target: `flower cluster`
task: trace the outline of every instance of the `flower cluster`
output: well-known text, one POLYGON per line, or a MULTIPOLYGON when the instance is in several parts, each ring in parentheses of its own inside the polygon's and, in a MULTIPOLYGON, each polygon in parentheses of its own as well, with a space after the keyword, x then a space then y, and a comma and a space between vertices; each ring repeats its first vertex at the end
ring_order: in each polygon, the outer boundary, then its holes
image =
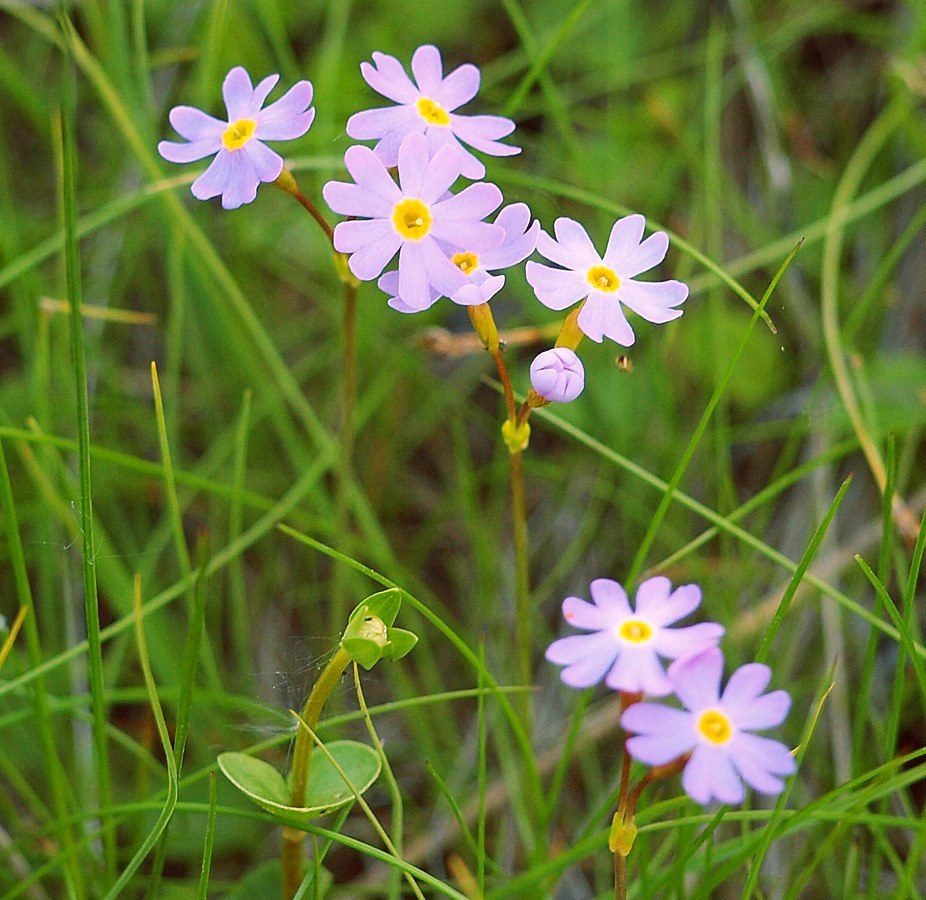
MULTIPOLYGON (((572 401, 583 391, 585 376, 576 348, 583 335, 598 343, 607 337, 627 347, 636 339, 624 308, 654 324, 678 318, 689 289, 679 281, 648 282, 635 279, 664 260, 669 238, 659 231, 643 240, 645 220, 636 214, 615 221, 604 256, 599 255, 585 229, 571 218, 556 219, 552 237, 543 231, 524 202, 503 206, 491 223, 486 219, 503 204, 499 187, 481 181, 487 169, 472 151, 499 157, 517 154, 520 148, 502 141, 514 131, 516 123, 500 115, 467 115, 458 111, 476 97, 482 80, 477 66, 462 64, 445 75, 440 50, 428 44, 413 51, 410 75, 396 57, 376 51, 360 68, 367 85, 394 104, 351 114, 345 129, 351 138, 375 144, 350 146, 343 157, 352 182, 330 181, 322 192, 331 210, 352 219, 334 227, 334 249, 347 256, 349 271, 360 281, 376 280, 392 308, 403 313, 422 312, 444 297, 469 308, 488 303, 505 285, 503 270, 522 263, 536 250, 553 265, 527 262, 525 275, 539 302, 556 312, 580 304, 552 350, 543 351, 532 363, 530 406, 572 401), (454 193, 453 188, 460 177, 476 182, 454 193), (396 268, 386 270, 397 256, 396 268)), ((192 193, 201 200, 221 196, 223 207, 232 209, 255 200, 259 183, 278 181, 283 173, 283 159, 264 142, 296 138, 306 133, 314 117, 311 82, 301 80, 276 102, 262 109, 279 76, 271 74, 253 87, 248 73, 240 65, 229 72, 222 87, 228 118, 224 122, 186 105, 172 108, 169 121, 187 143, 161 141, 158 153, 171 162, 191 162, 215 156, 208 168, 192 184, 192 193)))
POLYGON ((790 707, 790 696, 783 690, 763 694, 772 677, 768 666, 752 662, 737 669, 720 692, 724 656, 716 645, 725 632, 721 625, 706 622, 679 628, 670 627, 696 610, 702 598, 697 585, 683 585, 673 591, 668 578, 656 577, 643 582, 638 589, 633 610, 621 585, 604 578, 591 582, 592 603, 570 596, 562 603, 565 621, 589 633, 554 640, 546 652, 547 660, 565 667, 560 676, 567 685, 583 689, 604 680, 607 686, 622 693, 628 705, 621 718, 621 726, 633 735, 626 742, 631 757, 651 766, 663 766, 676 761, 684 762, 683 788, 690 797, 706 806, 713 798, 725 803, 740 803, 745 796, 744 782, 763 794, 779 794, 783 789, 782 777, 795 772, 794 759, 782 743, 750 733, 781 725, 790 707), (643 693, 662 698, 673 693, 684 706, 684 711, 658 703, 638 702, 643 693), (674 660, 666 671, 660 658, 674 660))

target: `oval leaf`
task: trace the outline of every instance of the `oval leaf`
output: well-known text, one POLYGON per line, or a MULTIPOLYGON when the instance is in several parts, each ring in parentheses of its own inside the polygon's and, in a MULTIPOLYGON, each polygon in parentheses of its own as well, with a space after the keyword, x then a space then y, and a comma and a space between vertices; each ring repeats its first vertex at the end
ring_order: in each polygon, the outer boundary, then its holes
MULTIPOLYGON (((351 802, 355 796, 324 752, 316 747, 312 752, 305 804, 302 808, 290 805, 289 788, 279 772, 271 765, 246 754, 227 752, 218 756, 218 765, 229 781, 260 807, 271 813, 283 813, 309 820, 351 802)), ((325 745, 355 789, 362 794, 374 783, 381 770, 381 761, 377 752, 366 745, 352 741, 335 741, 325 745)))

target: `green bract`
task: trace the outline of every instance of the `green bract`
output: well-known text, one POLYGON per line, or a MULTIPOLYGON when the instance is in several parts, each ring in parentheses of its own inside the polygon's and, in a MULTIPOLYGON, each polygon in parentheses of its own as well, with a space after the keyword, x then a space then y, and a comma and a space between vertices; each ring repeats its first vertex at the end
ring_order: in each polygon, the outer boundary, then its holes
POLYGON ((417 644, 418 636, 409 631, 391 627, 398 613, 401 603, 401 591, 393 588, 372 595, 360 603, 352 612, 340 643, 345 652, 358 664, 368 671, 381 659, 401 659, 417 644))

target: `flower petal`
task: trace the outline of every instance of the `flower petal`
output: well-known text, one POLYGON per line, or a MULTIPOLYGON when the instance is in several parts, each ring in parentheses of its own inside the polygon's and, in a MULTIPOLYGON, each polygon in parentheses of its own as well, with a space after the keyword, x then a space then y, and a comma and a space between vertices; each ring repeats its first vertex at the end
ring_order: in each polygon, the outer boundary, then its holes
POLYGON ((652 646, 635 646, 628 643, 623 643, 620 654, 608 675, 605 682, 610 689, 634 693, 641 692, 657 696, 665 696, 672 692, 672 686, 652 646))
POLYGON ((655 576, 642 582, 637 589, 634 602, 634 608, 637 613, 644 616, 650 621, 660 625, 669 624, 676 619, 665 620, 663 613, 666 605, 672 592, 670 580, 663 576, 655 576))
POLYGON ((412 106, 397 106, 369 109, 354 114, 347 120, 346 133, 355 140, 364 140, 379 139, 396 130, 402 130, 403 136, 413 130, 422 131, 424 124, 412 106))
POLYGON ((480 151, 493 156, 511 156, 522 152, 520 147, 500 143, 498 140, 512 133, 516 127, 513 121, 504 117, 489 115, 466 116, 457 114, 450 114, 450 126, 456 136, 462 141, 480 151))
MULTIPOLYGON (((556 269, 529 260, 525 270, 526 278, 541 303, 553 310, 562 310, 585 298, 590 293, 590 286, 584 274, 570 270, 556 269)), ((545 236, 541 231, 538 241, 545 236)))
POLYGON ((427 97, 434 99, 436 94, 440 89, 443 78, 443 71, 441 55, 438 49, 432 45, 424 45, 417 48, 412 57, 411 68, 419 89, 427 97))
MULTIPOLYGON (((420 197, 426 203, 431 204, 435 203, 446 194, 449 189, 460 176, 461 172, 461 156, 458 146, 444 146, 431 156, 427 164, 426 173, 422 180, 421 186, 415 195, 420 197)), ((497 205, 501 202, 500 191, 499 198, 497 205)), ((487 212, 477 218, 483 218, 487 212)), ((443 215, 447 215, 446 208, 443 215)), ((496 207, 492 206, 489 211, 496 207)))
POLYGON ((478 284, 472 281, 451 295, 450 299, 459 305, 474 306, 489 302, 505 285, 505 276, 487 276, 483 281, 478 284))
POLYGON ((415 101, 419 95, 419 91, 408 76, 402 64, 393 56, 376 51, 372 55, 374 66, 366 62, 361 63, 362 78, 378 93, 397 103, 410 103, 415 101))
POLYGON ((619 603, 603 605, 589 603, 577 597, 569 596, 562 603, 562 613, 566 622, 574 627, 589 630, 607 630, 611 631, 616 628, 631 615, 629 608, 623 608, 619 603))
POLYGON ((187 143, 179 143, 167 141, 160 141, 157 147, 158 153, 165 159, 174 163, 187 163, 199 160, 217 153, 221 147, 221 142, 211 138, 204 139, 187 143))
POLYGON ((690 626, 679 628, 662 628, 654 641, 654 646, 661 655, 673 659, 694 655, 709 647, 716 645, 724 635, 725 631, 723 627, 715 623, 701 623, 690 626))
POLYGON ((557 664, 569 663, 560 674, 562 681, 571 687, 578 688, 589 687, 599 682, 611 666, 619 651, 613 640, 612 636, 606 633, 597 633, 588 635, 576 635, 553 642, 547 652, 547 659, 557 664))
POLYGON ((358 185, 386 201, 392 206, 402 199, 402 193, 398 186, 389 174, 383 161, 371 150, 366 147, 357 145, 347 149, 344 157, 346 169, 358 185))
MULTIPOLYGON (((634 333, 619 304, 613 297, 594 290, 590 290, 588 299, 577 317, 577 325, 586 336, 599 343, 606 337, 624 346, 631 346, 635 341, 634 333)), ((591 288, 584 275, 579 275, 586 287, 591 288)))
POLYGON ((744 780, 752 787, 761 793, 774 795, 781 793, 784 787, 783 783, 778 776, 791 775, 796 769, 796 762, 785 745, 777 741, 746 733, 735 734, 728 745, 730 756, 734 765, 744 780))
POLYGON ((442 251, 433 238, 426 238, 420 242, 420 249, 421 257, 426 267, 429 284, 443 296, 451 296, 467 284, 467 278, 464 274, 442 251))
POLYGON ((665 765, 693 748, 696 742, 692 729, 689 714, 661 704, 643 702, 633 704, 626 709, 621 718, 621 727, 634 735, 627 740, 627 748, 633 758, 649 765, 665 765))
POLYGON ((668 236, 663 232, 656 232, 643 241, 639 246, 620 258, 615 258, 612 263, 606 255, 606 261, 613 265, 623 279, 629 279, 656 266, 664 260, 669 244, 668 236))
POLYGON ((401 239, 389 223, 380 219, 373 220, 353 220, 339 223, 334 230, 334 247, 338 252, 347 253, 354 253, 367 244, 378 240, 384 235, 388 234, 394 236, 397 243, 401 243, 401 239))
POLYGON ((734 804, 742 802, 745 792, 743 785, 725 751, 719 748, 702 744, 696 747, 684 770, 682 782, 685 793, 703 805, 707 805, 713 797, 723 802, 734 804))
POLYGON ((420 309, 426 307, 430 299, 430 285, 426 265, 423 258, 421 244, 410 241, 403 241, 399 253, 399 296, 411 307, 420 309))
POLYGON ((402 192, 409 197, 420 197, 428 171, 430 159, 427 147, 427 141, 423 134, 411 133, 404 138, 398 152, 398 164, 399 182, 402 192))
POLYGON ((516 203, 502 208, 495 220, 495 224, 505 229, 505 238, 502 245, 486 254, 482 259, 482 266, 488 270, 495 270, 515 265, 521 262, 535 250, 538 236, 540 232, 540 224, 537 220, 530 224, 530 211, 526 204, 516 203))
POLYGON ((613 616, 628 617, 633 614, 624 588, 617 582, 611 579, 603 578, 593 579, 590 585, 590 592, 593 600, 598 607, 609 612, 613 616))
POLYGON ((262 79, 254 89, 248 109, 246 117, 251 119, 256 118, 262 107, 264 102, 280 78, 278 74, 273 74, 262 79))
POLYGON ((687 616, 699 606, 701 601, 701 589, 696 585, 692 584, 680 586, 672 591, 670 582, 666 578, 662 584, 650 585, 655 579, 651 579, 641 584, 636 596, 636 608, 638 612, 643 612, 655 622, 661 625, 669 625, 687 616))
POLYGON ((689 710, 696 712, 719 703, 719 687, 723 666, 723 655, 719 649, 712 647, 694 656, 683 658, 673 663, 669 668, 668 673, 679 699, 689 710))
POLYGON ((206 170, 191 184, 191 191, 196 198, 202 200, 207 200, 220 195, 224 190, 227 182, 231 174, 230 153, 224 149, 219 151, 215 158, 206 170))
POLYGON ((218 146, 222 134, 227 127, 227 123, 221 121, 193 107, 187 106, 178 106, 171 109, 168 117, 171 125, 182 137, 189 141, 199 141, 205 139, 212 139, 218 146))
POLYGON ((760 730, 775 727, 783 722, 790 710, 791 700, 790 696, 786 691, 778 690, 739 705, 730 704, 726 699, 722 700, 724 710, 729 714, 731 720, 739 729, 760 730))
POLYGON ((247 155, 231 153, 223 148, 203 174, 192 183, 191 191, 197 199, 209 199, 221 194, 223 209, 233 209, 254 200, 260 180, 247 155))
POLYGON ((363 217, 380 218, 385 219, 390 217, 395 205, 362 186, 344 182, 330 181, 323 187, 323 197, 330 208, 341 215, 363 217))
POLYGON ((313 91, 311 83, 307 81, 300 81, 278 100, 256 116, 257 127, 254 135, 260 140, 290 140, 300 137, 307 132, 315 117, 315 110, 309 108, 313 91))
POLYGON ((433 98, 445 111, 449 113, 468 102, 476 96, 480 87, 481 77, 479 69, 471 64, 465 64, 458 67, 448 74, 438 88, 433 93, 433 98))
POLYGON ((763 694, 770 682, 772 674, 771 670, 767 665, 759 663, 749 663, 738 668, 730 677, 720 698, 728 711, 748 705, 763 694))
POLYGON ((393 233, 386 232, 369 241, 352 253, 348 261, 351 272, 360 280, 369 281, 379 276, 387 264, 393 259, 401 243, 399 236, 393 233))
POLYGON ((614 266, 619 264, 628 257, 638 248, 643 235, 645 224, 645 218, 641 215, 635 214, 618 219, 612 227, 604 258, 609 266, 614 266))
POLYGON ((240 119, 249 117, 249 111, 253 90, 250 78, 246 70, 240 66, 236 66, 229 71, 224 80, 222 91, 228 115, 228 121, 232 123, 240 119))
POLYGON ((251 140, 239 150, 232 152, 246 154, 253 165, 256 173, 261 182, 272 182, 276 180, 282 171, 284 163, 282 157, 258 140, 251 140))
POLYGON ((617 293, 619 300, 644 319, 655 324, 660 324, 680 317, 684 311, 672 308, 684 302, 688 295, 688 286, 678 281, 654 282, 640 282, 628 280, 623 282, 617 293))

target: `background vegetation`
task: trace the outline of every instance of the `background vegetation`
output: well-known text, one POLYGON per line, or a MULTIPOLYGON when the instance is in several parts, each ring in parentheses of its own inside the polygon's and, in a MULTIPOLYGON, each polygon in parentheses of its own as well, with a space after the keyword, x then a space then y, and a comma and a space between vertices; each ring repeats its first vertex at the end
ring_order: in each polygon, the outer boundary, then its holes
MULTIPOLYGON (((781 734, 803 757, 782 809, 754 805, 720 817, 680 798, 677 780, 645 794, 630 869, 632 896, 921 896, 926 890, 924 665, 917 547, 897 529, 872 470, 872 447, 917 521, 926 500, 926 267, 922 226, 926 216, 926 6, 920 2, 634 2, 630 0, 442 0, 438 2, 80 2, 68 7, 76 51, 76 201, 63 182, 62 114, 69 117, 67 31, 44 5, 0 1, 0 435, 11 486, 1 497, 7 538, 0 546, 0 609, 10 626, 20 607, 35 604, 0 671, 0 889, 11 897, 104 896, 126 872, 125 896, 197 896, 206 848, 209 896, 270 896, 280 829, 220 778, 210 818, 210 778, 221 750, 251 750, 284 768, 293 718, 343 626, 336 612, 379 588, 376 579, 275 527, 279 523, 370 567, 413 594, 473 652, 470 660, 408 602, 397 624, 418 631, 422 643, 404 662, 379 665, 362 685, 404 801, 404 859, 464 895, 483 873, 487 896, 609 896, 608 826, 620 767, 615 696, 566 690, 541 651, 561 630, 560 601, 600 576, 624 579, 673 475, 679 487, 645 559, 646 570, 703 586, 703 616, 726 624, 728 668, 755 658, 783 596, 790 602, 766 656, 795 705, 781 734), (193 200, 187 186, 201 167, 172 168, 155 155, 171 106, 184 102, 221 114, 220 80, 232 65, 314 83, 317 121, 305 138, 282 147, 308 196, 342 171, 347 115, 377 103, 358 68, 377 49, 407 60, 420 43, 438 44, 448 65, 478 63, 484 86, 473 108, 515 117, 521 156, 486 163, 509 202, 524 199, 548 230, 559 214, 578 218, 600 242, 618 213, 639 211, 677 236, 661 274, 691 283, 684 317, 660 329, 640 322, 629 372, 615 365, 616 346, 582 345, 588 386, 579 401, 536 418, 526 465, 537 644, 534 756, 546 792, 539 817, 525 817, 520 753, 486 678, 511 686, 514 581, 501 401, 486 353, 444 354, 432 328, 468 333, 466 314, 445 302, 413 318, 392 312, 372 284, 359 292, 357 443, 347 528, 339 527, 336 490, 340 404, 340 289, 322 235, 289 196, 264 185, 255 203, 233 212, 193 200), (132 609, 134 572, 140 575, 150 667, 174 742, 189 722, 176 806, 166 838, 132 869, 175 786, 144 680, 132 609), (778 333, 759 322, 687 466, 679 464, 751 320, 738 288, 758 299, 800 237, 805 241, 767 306, 778 333), (85 318, 79 330, 67 310, 65 234, 77 231, 85 318), (88 652, 84 597, 99 596, 101 669, 88 652), (848 474, 855 475, 818 546, 810 542, 848 474), (165 412, 160 436, 149 366, 156 361, 165 412), (184 661, 184 648, 202 625, 199 659, 184 661), (796 563, 813 555, 809 577, 794 577, 796 563)), ((537 328, 507 350, 518 391, 555 315, 538 304, 518 271, 492 305, 501 328, 537 328)), ((386 896, 403 888, 380 859, 320 835, 335 897, 386 896)), ((369 740, 348 679, 321 734, 369 740)), ((380 849, 370 821, 357 811, 320 825, 380 849)), ((388 830, 399 808, 383 781, 367 797, 388 830)))

